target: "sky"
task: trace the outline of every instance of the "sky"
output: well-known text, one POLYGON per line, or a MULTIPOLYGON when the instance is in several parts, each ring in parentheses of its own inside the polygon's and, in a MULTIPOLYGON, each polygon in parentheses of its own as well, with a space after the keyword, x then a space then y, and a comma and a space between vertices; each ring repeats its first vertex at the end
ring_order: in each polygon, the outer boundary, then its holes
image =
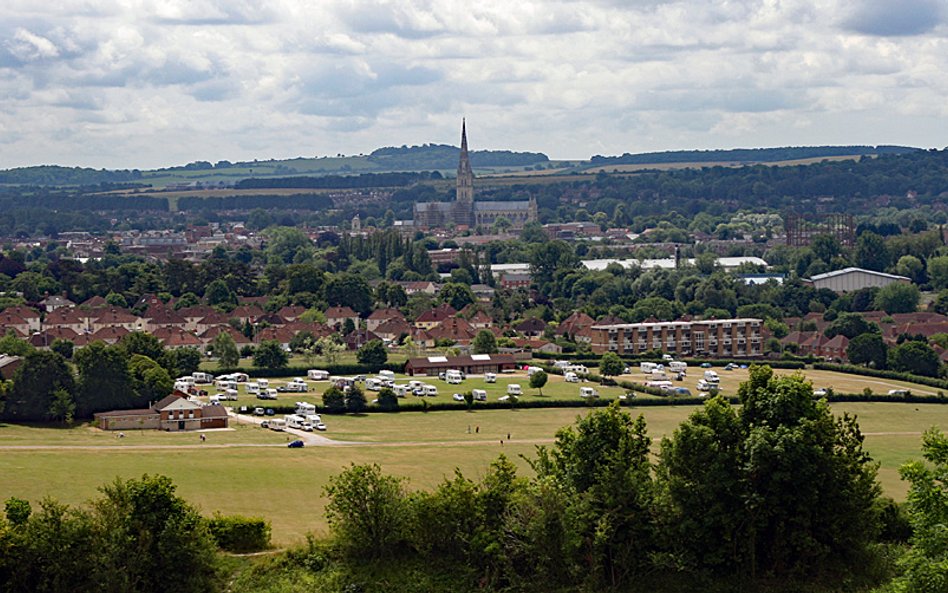
POLYGON ((948 0, 464 0, 10 0, 2 0, 0 18, 0 168, 46 164, 108 168, 152 168, 205 160, 213 162, 368 153, 379 147, 429 143, 458 144, 461 117, 467 117, 470 148, 541 151, 558 160, 663 150, 838 144, 895 144, 941 148, 948 146, 948 0))

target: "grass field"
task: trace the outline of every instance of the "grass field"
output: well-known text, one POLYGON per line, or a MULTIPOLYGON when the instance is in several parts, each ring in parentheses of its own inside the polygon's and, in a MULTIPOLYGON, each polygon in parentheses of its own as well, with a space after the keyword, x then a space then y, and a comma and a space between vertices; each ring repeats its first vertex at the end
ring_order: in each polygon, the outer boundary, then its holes
MULTIPOLYGON (((14 495, 36 501, 48 496, 77 505, 95 496, 98 487, 118 476, 128 478, 158 472, 169 476, 178 484, 180 493, 208 514, 218 512, 265 516, 272 522, 275 542, 281 545, 300 541, 307 532, 324 530, 322 489, 330 476, 351 463, 378 462, 386 472, 409 478, 412 488, 430 488, 458 468, 470 477, 482 476, 491 460, 502 452, 512 458, 523 471, 530 472, 521 455, 532 456, 537 445, 551 442, 556 430, 589 410, 579 409, 534 409, 386 414, 328 417, 330 438, 360 444, 290 450, 282 446, 289 436, 239 424, 234 430, 209 432, 207 445, 198 444, 197 435, 130 431, 124 440, 88 427, 57 429, 0 425, 0 475, 0 501, 14 495), (18 448, 39 444, 53 449, 18 448)), ((876 403, 834 404, 834 413, 855 413, 866 436, 866 448, 881 465, 879 476, 885 493, 901 500, 907 488, 898 478, 898 466, 919 456, 920 433, 928 427, 948 425, 948 406, 876 403)), ((645 414, 656 452, 660 438, 668 434, 696 408, 692 406, 628 408, 634 414, 645 414)))

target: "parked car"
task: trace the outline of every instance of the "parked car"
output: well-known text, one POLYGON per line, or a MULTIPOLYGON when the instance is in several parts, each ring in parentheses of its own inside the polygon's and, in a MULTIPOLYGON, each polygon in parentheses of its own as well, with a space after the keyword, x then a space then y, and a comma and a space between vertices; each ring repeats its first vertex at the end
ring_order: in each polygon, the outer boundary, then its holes
POLYGON ((827 396, 828 393, 826 388, 820 388, 813 391, 813 395, 816 397, 823 397, 827 396))
POLYGON ((888 395, 900 395, 902 396, 907 395, 911 392, 910 391, 906 389, 894 389, 888 391, 888 395))
POLYGON ((275 415, 275 411, 273 409, 269 408, 268 407, 265 411, 265 415, 269 416, 273 416, 275 415))
POLYGON ((704 362, 700 364, 701 369, 702 368, 711 368, 712 366, 710 362, 704 362))
POLYGON ((287 447, 290 448, 303 448, 304 446, 304 441, 298 439, 288 443, 287 447))
POLYGON ((327 427, 325 423, 321 422, 318 422, 313 425, 316 430, 321 431, 326 431, 327 427))
POLYGON ((454 393, 452 396, 453 400, 456 401, 461 402, 465 401, 465 399, 463 395, 459 393, 454 393))
POLYGON ((255 416, 256 415, 261 416, 265 414, 265 412, 264 408, 260 407, 256 407, 253 412, 255 416))
POLYGON ((261 429, 262 428, 267 429, 269 428, 269 421, 265 420, 263 420, 260 424, 261 429))

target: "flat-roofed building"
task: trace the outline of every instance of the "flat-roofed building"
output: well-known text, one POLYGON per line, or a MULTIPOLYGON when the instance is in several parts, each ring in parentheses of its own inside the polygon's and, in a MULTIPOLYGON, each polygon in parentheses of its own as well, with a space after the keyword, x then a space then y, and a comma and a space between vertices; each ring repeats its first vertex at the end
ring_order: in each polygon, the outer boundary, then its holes
POLYGON ((680 356, 749 357, 762 355, 765 330, 763 320, 754 318, 719 319, 721 320, 647 322, 626 324, 594 325, 587 330, 591 350, 598 354, 609 352, 631 355, 657 350, 680 356))

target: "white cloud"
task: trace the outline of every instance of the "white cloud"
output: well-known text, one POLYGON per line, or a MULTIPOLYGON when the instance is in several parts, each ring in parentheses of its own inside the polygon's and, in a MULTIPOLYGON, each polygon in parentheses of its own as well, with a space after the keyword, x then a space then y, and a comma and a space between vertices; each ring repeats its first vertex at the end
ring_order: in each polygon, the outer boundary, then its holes
POLYGON ((0 167, 49 162, 107 167, 152 167, 196 160, 244 159, 366 152, 383 145, 455 141, 460 116, 468 116, 473 146, 542 151, 561 159, 661 149, 804 144, 894 143, 934 146, 945 144, 948 56, 945 15, 938 0, 908 0, 898 15, 885 0, 810 2, 806 0, 527 0, 521 1, 399 0, 273 0, 264 4, 241 0, 65 0, 40 7, 30 0, 8 0, 0 10, 0 96, 5 102, 0 124, 0 167))

